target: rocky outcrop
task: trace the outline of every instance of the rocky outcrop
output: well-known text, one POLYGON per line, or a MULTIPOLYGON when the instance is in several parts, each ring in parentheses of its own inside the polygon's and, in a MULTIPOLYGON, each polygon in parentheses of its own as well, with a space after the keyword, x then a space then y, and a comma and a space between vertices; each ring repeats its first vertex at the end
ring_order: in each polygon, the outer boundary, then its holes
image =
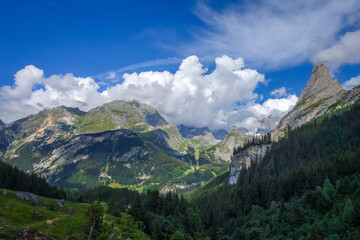
POLYGON ((35 202, 37 205, 39 202, 39 201, 36 195, 32 193, 26 192, 18 192, 17 191, 16 196, 22 200, 31 201, 35 202))
POLYGON ((56 204, 61 208, 65 208, 66 207, 65 203, 66 203, 64 199, 61 200, 57 199, 56 200, 56 204))
POLYGON ((347 92, 342 88, 337 79, 335 80, 332 79, 325 64, 320 62, 315 64, 308 82, 305 88, 302 92, 294 108, 285 116, 281 119, 277 127, 272 132, 272 138, 276 140, 283 135, 288 127, 292 128, 298 127, 314 119, 334 109, 330 108, 340 101, 346 101, 340 106, 348 105, 351 101, 355 101, 358 97, 356 93, 359 90, 353 89, 347 92))
POLYGON ((199 128, 186 126, 181 124, 182 125, 178 125, 177 127, 179 131, 184 138, 193 138, 197 136, 204 136, 210 132, 210 130, 206 127, 199 128))
POLYGON ((254 145, 250 146, 236 154, 231 157, 231 162, 230 175, 229 184, 231 185, 236 184, 239 177, 240 170, 243 168, 248 168, 251 164, 253 162, 257 162, 262 160, 266 152, 270 149, 271 145, 269 144, 264 144, 260 145, 254 145))
POLYGON ((215 139, 214 135, 210 132, 208 133, 204 136, 202 137, 204 141, 211 145, 213 145, 219 142, 219 140, 215 139))
POLYGON ((281 118, 277 116, 269 115, 260 120, 260 126, 257 130, 256 133, 262 135, 263 135, 269 132, 275 128, 276 128, 279 123, 279 122, 281 118))
POLYGON ((230 133, 226 135, 225 139, 220 142, 213 147, 212 150, 214 155, 219 158, 226 161, 230 161, 231 159, 230 158, 233 153, 234 146, 235 147, 237 147, 243 145, 245 141, 249 136, 247 136, 245 132, 239 128, 235 126, 233 126, 230 133))

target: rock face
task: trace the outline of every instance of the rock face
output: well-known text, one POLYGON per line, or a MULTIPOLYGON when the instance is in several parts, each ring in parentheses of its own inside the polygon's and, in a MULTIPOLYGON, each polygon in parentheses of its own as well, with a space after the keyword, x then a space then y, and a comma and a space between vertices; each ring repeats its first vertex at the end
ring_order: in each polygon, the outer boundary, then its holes
POLYGON ((182 125, 177 126, 178 129, 181 134, 184 138, 193 138, 197 136, 204 136, 210 132, 210 131, 207 127, 199 128, 186 126, 181 124, 182 125))
MULTIPOLYGON (((323 115, 350 105, 356 102, 360 97, 360 86, 347 91, 342 88, 338 81, 332 79, 325 64, 321 63, 316 63, 313 69, 309 80, 305 88, 302 92, 298 101, 294 108, 280 120, 276 128, 271 131, 272 140, 277 140, 284 135, 286 130, 288 127, 293 128, 298 127, 314 119, 323 115)), ((233 156, 232 155, 231 162, 230 177, 229 184, 235 184, 238 180, 240 168, 248 167, 251 161, 260 161, 263 157, 267 149, 271 147, 270 145, 261 145, 257 146, 252 146, 233 156)), ((269 124, 266 119, 264 122, 264 126, 269 124)))
POLYGON ((39 201, 36 195, 32 193, 26 192, 18 192, 17 191, 16 196, 22 200, 31 201, 35 202, 37 204, 39 201))
POLYGON ((181 135, 184 139, 179 142, 187 142, 187 145, 197 149, 205 149, 220 142, 220 140, 216 139, 213 134, 207 127, 199 128, 194 127, 190 127, 183 125, 178 125, 177 128, 181 135))
POLYGON ((300 126, 307 122, 324 114, 331 110, 330 107, 337 103, 341 100, 345 101, 345 105, 354 100, 351 92, 358 92, 358 89, 353 89, 349 91, 345 91, 340 85, 338 80, 333 80, 330 75, 328 70, 325 64, 319 62, 314 66, 309 80, 305 88, 302 92, 298 101, 294 108, 285 116, 280 120, 279 124, 272 132, 272 136, 275 140, 284 135, 287 127, 295 128, 300 126))
POLYGON ((230 158, 233 153, 234 146, 235 147, 237 147, 244 144, 245 141, 248 137, 244 131, 239 128, 235 126, 233 126, 230 133, 226 135, 225 139, 220 142, 213 147, 212 150, 215 156, 221 159, 226 161, 230 161, 230 158))
POLYGON ((267 133, 268 132, 269 132, 275 128, 276 128, 281 118, 276 116, 270 115, 269 115, 260 120, 261 125, 260 126, 257 130, 256 133, 262 135, 267 133))
POLYGON ((229 184, 232 185, 237 183, 239 176, 240 170, 243 168, 247 168, 250 166, 252 162, 256 162, 261 161, 267 151, 270 149, 271 145, 269 144, 264 144, 260 145, 254 145, 250 146, 242 151, 232 156, 231 161, 230 175, 229 184))

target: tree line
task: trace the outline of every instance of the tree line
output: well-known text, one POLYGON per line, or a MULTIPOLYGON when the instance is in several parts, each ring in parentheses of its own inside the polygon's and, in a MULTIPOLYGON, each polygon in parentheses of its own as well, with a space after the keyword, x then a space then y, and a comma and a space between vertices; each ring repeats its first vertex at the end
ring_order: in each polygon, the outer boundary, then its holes
MULTIPOLYGON (((330 231, 324 227, 319 232, 314 231, 310 238, 305 231, 294 233, 294 226, 304 228, 321 224, 333 224, 328 218, 332 209, 343 209, 350 198, 349 207, 354 210, 360 200, 358 185, 360 169, 360 107, 356 105, 340 115, 325 117, 320 121, 313 121, 297 129, 288 131, 285 138, 273 143, 271 149, 260 162, 253 162, 249 168, 241 170, 237 184, 233 187, 227 184, 228 178, 224 179, 219 185, 215 186, 216 190, 204 189, 195 199, 203 225, 204 231, 212 239, 260 239, 273 237, 277 239, 291 238, 296 239, 352 239, 360 230, 358 226, 347 227, 346 222, 342 223, 343 228, 330 231), (324 191, 330 191, 332 185, 336 191, 341 191, 335 187, 349 178, 353 180, 349 181, 354 185, 347 194, 337 194, 337 201, 333 200, 328 205, 324 205, 324 191), (302 211, 314 213, 305 218, 294 220, 297 225, 292 225, 293 221, 281 221, 276 225, 268 225, 261 220, 267 218, 283 218, 292 217, 296 219, 302 211), (318 203, 312 206, 311 202, 318 203), (299 205, 303 209, 298 209, 299 205), (325 223, 321 221, 330 221, 325 223)), ((351 214, 350 221, 357 222, 357 217, 351 214)), ((337 221, 346 221, 338 217, 337 221)), ((253 141, 249 146, 259 142, 253 141)))

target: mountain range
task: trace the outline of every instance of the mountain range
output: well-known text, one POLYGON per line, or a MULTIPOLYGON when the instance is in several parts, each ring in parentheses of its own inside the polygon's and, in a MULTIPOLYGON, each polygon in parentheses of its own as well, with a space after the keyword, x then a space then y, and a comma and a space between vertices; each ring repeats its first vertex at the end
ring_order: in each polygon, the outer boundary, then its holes
MULTIPOLYGON (((0 120, 0 159, 27 172, 34 172, 44 177, 51 183, 59 186, 83 189, 100 185, 107 185, 113 187, 129 187, 142 190, 150 188, 156 188, 163 191, 187 191, 199 187, 228 168, 229 160, 231 164, 231 174, 230 183, 235 183, 241 168, 250 164, 254 160, 258 161, 270 145, 253 147, 233 156, 233 150, 253 138, 245 130, 233 126, 230 132, 221 129, 213 132, 206 127, 200 128, 169 124, 152 106, 136 101, 124 101, 118 100, 102 105, 87 112, 64 106, 52 109, 46 109, 34 115, 6 124, 0 120)), ((256 133, 262 135, 271 131, 272 139, 276 141, 284 135, 288 129, 296 128, 313 119, 350 105, 359 98, 359 87, 348 91, 343 90, 337 80, 332 80, 325 64, 317 63, 313 68, 310 78, 295 107, 281 119, 275 116, 267 116, 260 121, 262 122, 256 133)))
POLYGON ((138 239, 350 239, 359 239, 360 207, 359 147, 360 139, 360 86, 349 90, 343 90, 337 80, 333 80, 324 64, 318 62, 314 67, 309 81, 294 108, 281 119, 271 115, 259 120, 261 124, 254 135, 234 125, 225 136, 217 137, 210 129, 170 124, 151 106, 135 101, 113 101, 86 112, 64 106, 46 110, 8 124, 0 122, 0 185, 3 189, 0 198, 0 239, 81 239, 90 238, 95 220, 89 221, 91 211, 96 211, 100 220, 95 239, 125 238, 138 239), (106 215, 102 206, 106 204, 106 215))
POLYGON ((225 161, 206 152, 206 149, 219 142, 209 130, 205 135, 198 134, 192 138, 183 137, 176 126, 168 124, 164 118, 151 106, 135 101, 128 102, 118 100, 98 107, 87 112, 83 112, 75 108, 61 107, 44 110, 37 114, 29 116, 6 125, 1 122, 0 141, 0 156, 2 160, 27 172, 34 172, 43 176, 51 183, 59 186, 83 189, 100 185, 108 185, 114 187, 121 187, 125 186, 138 189, 157 188, 167 191, 174 189, 181 191, 186 191, 200 186, 213 177, 226 169, 225 161))

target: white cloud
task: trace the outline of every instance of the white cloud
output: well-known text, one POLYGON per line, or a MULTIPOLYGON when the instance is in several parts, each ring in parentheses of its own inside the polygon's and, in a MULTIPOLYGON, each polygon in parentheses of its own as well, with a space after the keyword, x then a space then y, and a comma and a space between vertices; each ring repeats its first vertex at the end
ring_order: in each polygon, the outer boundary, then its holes
POLYGON ((232 59, 226 56, 215 59, 216 65, 216 69, 212 72, 207 74, 207 69, 204 68, 196 56, 190 56, 182 61, 178 71, 174 74, 167 72, 143 72, 139 74, 123 74, 124 82, 106 90, 104 94, 113 100, 118 96, 127 100, 138 99, 153 106, 172 123, 181 123, 194 126, 207 126, 214 128, 224 125, 228 127, 227 117, 232 111, 238 101, 247 101, 256 99, 257 95, 254 92, 258 84, 264 82, 264 76, 255 70, 249 69, 244 69, 244 61, 240 58, 236 59, 232 59))
POLYGON ((285 87, 281 87, 281 88, 273 90, 270 94, 273 96, 278 97, 283 97, 288 95, 286 91, 286 88, 285 87))
POLYGON ((16 75, 14 88, 6 86, 0 89, 1 102, 0 109, 0 114, 4 120, 8 122, 35 113, 45 108, 51 108, 63 105, 71 107, 77 107, 86 111, 107 102, 118 99, 129 100, 138 100, 146 103, 156 108, 170 123, 183 124, 200 127, 207 126, 213 129, 220 128, 228 128, 234 124, 248 128, 258 122, 253 120, 263 115, 273 114, 284 115, 296 101, 297 97, 293 95, 278 99, 269 99, 262 104, 255 103, 260 98, 255 92, 258 85, 265 82, 264 75, 253 69, 244 68, 244 62, 242 58, 233 59, 227 56, 223 56, 215 59, 216 67, 214 71, 210 72, 201 64, 197 56, 191 56, 183 60, 176 73, 150 71, 123 75, 123 82, 112 86, 101 92, 99 86, 92 78, 75 77, 71 73, 63 75, 54 75, 47 78, 43 77, 43 71, 33 66, 20 70, 16 75), (22 95, 15 94, 14 91, 30 93, 22 95))
POLYGON ((342 84, 342 87, 347 90, 348 90, 359 85, 360 85, 360 75, 356 76, 358 77, 354 77, 347 81, 342 84))
POLYGON ((15 87, 5 86, 0 89, 1 103, 0 110, 0 114, 3 119, 8 122, 36 113, 45 108, 51 108, 63 105, 73 107, 78 107, 82 109, 87 110, 104 102, 101 96, 98 92, 99 87, 97 83, 91 78, 74 77, 73 74, 59 75, 54 75, 48 78, 43 78, 43 71, 31 65, 17 72, 15 76, 15 87), (33 89, 37 84, 40 85, 35 89, 33 89))
POLYGON ((15 87, 5 86, 1 88, 2 95, 9 99, 15 99, 21 97, 27 97, 32 94, 32 89, 33 85, 37 83, 41 83, 43 75, 43 71, 39 69, 32 65, 28 65, 23 69, 19 71, 15 74, 15 87))
POLYGON ((266 100, 263 104, 256 104, 252 106, 252 110, 259 116, 267 116, 271 114, 272 115, 281 117, 285 115, 288 111, 292 109, 293 105, 294 107, 296 103, 298 99, 299 98, 295 95, 291 95, 285 98, 275 99, 270 99, 266 100))
POLYGON ((241 106, 229 116, 227 121, 237 126, 245 128, 252 132, 256 132, 256 129, 260 127, 261 123, 261 120, 265 117, 270 115, 278 117, 282 117, 294 107, 298 99, 297 95, 290 95, 283 98, 271 98, 267 100, 261 104, 250 101, 245 105, 241 106))
POLYGON ((311 57, 312 51, 306 51, 315 40, 320 38, 326 43, 334 40, 339 33, 347 26, 355 26, 359 19, 360 2, 356 0, 307 0, 289 1, 283 0, 271 1, 261 0, 259 1, 241 1, 237 3, 229 4, 222 10, 215 11, 201 1, 195 10, 196 15, 205 23, 205 27, 193 30, 195 40, 180 47, 175 45, 182 52, 196 54, 202 57, 209 56, 215 56, 225 54, 231 56, 243 56, 251 66, 270 68, 281 68, 298 64, 305 61, 311 57))
POLYGON ((325 62, 332 70, 336 70, 340 65, 349 63, 352 64, 360 63, 360 30, 353 32, 349 32, 342 36, 339 41, 335 42, 333 45, 328 48, 320 48, 319 51, 310 59, 314 62, 319 62, 317 61, 325 62))

